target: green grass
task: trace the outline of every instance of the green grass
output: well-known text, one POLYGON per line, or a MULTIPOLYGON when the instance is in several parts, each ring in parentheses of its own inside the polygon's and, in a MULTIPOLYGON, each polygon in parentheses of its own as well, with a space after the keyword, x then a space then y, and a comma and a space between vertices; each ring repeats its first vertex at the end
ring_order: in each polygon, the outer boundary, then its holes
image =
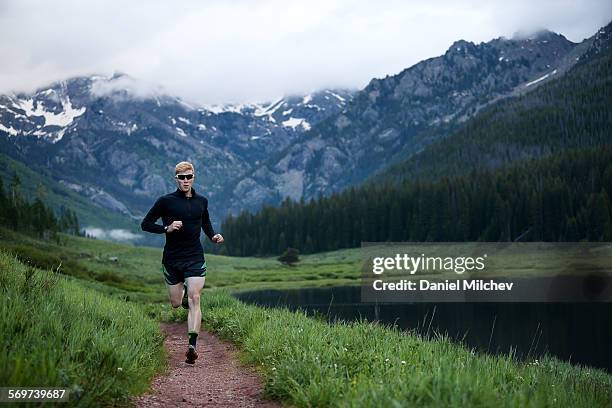
POLYGON ((475 353, 443 337, 426 340, 414 334, 363 322, 330 324, 307 317, 303 314, 280 309, 268 309, 245 305, 220 290, 203 298, 203 318, 205 327, 241 347, 243 362, 259 367, 265 379, 265 394, 299 407, 398 407, 405 406, 460 407, 541 407, 545 406, 598 407, 609 406, 612 401, 612 376, 595 369, 574 366, 548 357, 528 362, 520 362, 511 355, 493 356, 475 353))
POLYGON ((165 300, 165 288, 159 274, 159 261, 155 262, 156 254, 161 251, 150 248, 139 249, 133 246, 59 234, 60 242, 39 240, 0 227, 0 249, 15 255, 19 260, 37 268, 57 270, 61 274, 78 278, 81 284, 117 298, 126 299, 141 302, 165 300), (124 253, 129 253, 129 257, 125 258, 124 253), (119 256, 116 261, 110 259, 119 256))
MULTIPOLYGON (((160 268, 162 248, 143 247, 64 235, 60 235, 60 243, 32 239, 12 231, 0 228, 0 247, 39 267, 47 268, 56 267, 61 264, 60 273, 80 278, 84 285, 115 297, 141 303, 167 303, 167 296, 160 268)), ((401 253, 418 254, 424 251, 430 254, 448 254, 453 251, 458 255, 472 254, 475 250, 484 248, 493 252, 495 244, 469 244, 449 246, 431 244, 421 247, 414 245, 391 246, 345 249, 320 254, 304 255, 296 266, 291 267, 283 265, 274 258, 232 257, 206 254, 209 269, 205 292, 223 287, 234 292, 263 289, 291 289, 311 287, 360 285, 363 260, 369 251, 379 256, 389 253, 401 253)), ((526 277, 531 276, 548 276, 571 265, 571 273, 580 273, 580 265, 584 264, 584 271, 610 264, 609 252, 595 256, 589 251, 560 251, 550 244, 552 249, 538 250, 535 246, 513 247, 497 252, 488 259, 493 268, 481 277, 502 276, 526 277)), ((467 272, 461 276, 449 271, 444 273, 434 272, 411 275, 416 279, 429 276, 443 278, 458 278, 475 277, 467 272)), ((386 272, 385 276, 392 277, 394 272, 386 272)))
MULTIPOLYGON (((328 406, 478 406, 610 406, 612 391, 612 376, 598 370, 575 366, 547 357, 523 363, 512 356, 492 356, 476 353, 446 338, 424 339, 416 335, 363 322, 330 324, 300 313, 244 305, 229 295, 237 291, 268 288, 294 288, 333 285, 359 284, 363 252, 360 248, 303 256, 296 267, 283 266, 273 258, 241 258, 207 255, 209 270, 202 306, 204 326, 240 347, 244 363, 257 366, 265 380, 265 391, 269 396, 299 407, 328 406)), ((14 273, 1 275, 0 288, 13 296, 2 296, 2 338, 6 350, 0 368, 3 383, 26 385, 66 384, 84 398, 83 405, 101 396, 96 384, 116 403, 144 390, 147 380, 161 363, 161 339, 156 320, 185 322, 186 310, 169 308, 160 270, 161 249, 141 247, 62 235, 60 242, 40 241, 0 228, 0 248, 9 249, 21 259, 35 266, 56 270, 61 274, 36 270, 29 279, 36 284, 32 290, 26 290, 25 279, 35 269, 22 265, 6 254, 0 257, 14 273), (43 367, 31 365, 24 343, 36 345, 46 362, 43 367), (96 352, 91 357, 83 352, 88 339, 95 339, 96 352), (43 316, 35 327, 16 323, 31 320, 30 315, 43 316), (77 345, 68 355, 63 352, 64 344, 77 345), (123 382, 126 372, 135 377, 129 384, 123 382), (101 359, 103 365, 99 371, 91 370, 101 359)))
POLYGON ((86 288, 78 281, 70 277, 24 265, 13 256, 0 251, 0 376, 1 386, 64 387, 70 389, 72 405, 85 407, 124 404, 132 394, 141 392, 147 388, 152 376, 164 366, 163 338, 156 321, 147 318, 141 307, 115 299, 86 288))
MULTIPOLYGON (((0 248, 17 255, 20 260, 42 268, 59 268, 60 273, 81 279, 84 285, 112 296, 141 303, 167 301, 167 296, 160 268, 162 249, 136 246, 60 234, 60 242, 38 240, 0 227, 0 248)), ((299 265, 292 267, 283 265, 274 258, 240 258, 207 254, 206 258, 209 269, 205 291, 220 288, 227 288, 235 291, 270 288, 282 289, 342 285, 358 285, 360 277, 360 249, 349 249, 320 254, 302 256, 299 265)))
MULTIPOLYGON (((359 284, 360 258, 360 249, 350 249, 321 254, 301 256, 301 261, 297 266, 289 267, 281 264, 274 257, 266 258, 245 257, 243 258, 206 254, 206 258, 209 269, 205 290, 222 287, 234 290, 272 288, 293 288, 347 284, 359 284)), ((162 250, 157 248, 137 247, 125 244, 117 244, 76 237, 66 237, 66 248, 78 248, 83 255, 82 263, 93 271, 104 269, 111 270, 122 276, 153 284, 158 281, 163 292, 160 268, 162 250), (117 257, 117 262, 112 262, 108 259, 117 257)))

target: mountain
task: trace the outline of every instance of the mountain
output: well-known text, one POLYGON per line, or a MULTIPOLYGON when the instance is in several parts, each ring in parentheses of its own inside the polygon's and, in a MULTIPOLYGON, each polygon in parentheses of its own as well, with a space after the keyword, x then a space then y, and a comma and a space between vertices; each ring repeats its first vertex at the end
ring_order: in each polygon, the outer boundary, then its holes
POLYGON ((124 74, 116 74, 110 77, 99 76, 79 77, 56 83, 30 94, 15 94, 0 96, 0 152, 34 168, 43 168, 65 187, 87 197, 98 206, 136 218, 146 211, 156 197, 175 188, 172 177, 174 163, 187 159, 194 163, 198 176, 195 188, 205 192, 220 208, 215 212, 222 216, 226 200, 217 196, 225 184, 251 169, 269 156, 291 144, 299 135, 321 120, 341 110, 352 97, 352 92, 344 90, 326 90, 307 95, 287 97, 265 104, 215 106, 201 107, 167 95, 158 88, 134 79, 124 74))
POLYGON ((522 96, 501 101, 483 109, 446 137, 430 144, 404 162, 378 174, 363 184, 309 202, 286 200, 277 208, 266 207, 253 214, 246 212, 226 218, 221 228, 227 236, 226 254, 244 256, 281 254, 288 246, 307 253, 359 246, 364 241, 380 242, 423 241, 451 242, 502 241, 612 241, 612 140, 609 133, 612 128, 612 40, 612 26, 602 29, 578 62, 564 75, 522 96))
POLYGON ((508 99, 492 106, 461 126, 448 137, 432 143, 410 158, 375 175, 368 181, 375 183, 393 181, 433 179, 464 174, 474 170, 491 169, 505 166, 521 160, 540 158, 575 148, 592 148, 610 144, 612 93, 612 23, 598 31, 576 65, 564 76, 520 97, 508 99))
POLYGON ((422 61, 396 75, 372 80, 341 112, 322 121, 279 154, 264 163, 256 170, 233 186, 233 196, 258 197, 269 196, 278 190, 278 186, 290 182, 290 188, 285 188, 291 198, 310 198, 331 193, 359 183, 390 165, 406 159, 434 140, 444 137, 485 107, 505 98, 521 95, 565 74, 588 48, 595 38, 590 38, 579 44, 567 40, 564 36, 547 31, 542 31, 529 38, 495 39, 486 43, 476 44, 461 40, 452 44, 444 55, 422 61))
POLYGON ((550 31, 541 31, 528 38, 500 38, 477 44, 462 40, 453 43, 444 55, 422 61, 394 75, 372 80, 362 91, 324 90, 313 94, 287 97, 269 103, 215 106, 199 106, 169 95, 158 88, 125 75, 77 77, 56 83, 32 93, 0 96, 0 152, 35 168, 45 168, 54 179, 100 206, 134 218, 141 216, 155 197, 173 189, 172 170, 176 162, 187 159, 193 161, 197 171, 196 188, 211 198, 212 212, 219 221, 224 215, 245 209, 256 210, 265 204, 276 205, 285 198, 306 199, 331 193, 359 183, 395 164, 400 163, 459 129, 482 110, 507 98, 518 98, 563 75, 603 42, 607 30, 603 29, 594 36, 578 44, 550 31))

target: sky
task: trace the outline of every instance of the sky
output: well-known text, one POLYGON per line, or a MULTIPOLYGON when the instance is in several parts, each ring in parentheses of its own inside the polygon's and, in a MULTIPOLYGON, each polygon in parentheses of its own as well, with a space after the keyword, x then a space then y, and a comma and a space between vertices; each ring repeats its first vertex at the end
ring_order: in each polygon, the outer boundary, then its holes
POLYGON ((125 73, 145 84, 162 88, 167 93, 197 104, 245 103, 270 101, 284 95, 302 94, 329 87, 362 89, 372 79, 396 74, 421 60, 443 54, 454 41, 461 39, 478 43, 546 28, 564 35, 571 41, 580 42, 612 20, 612 0, 503 0, 364 1, 326 0, 291 1, 281 0, 206 1, 202 0, 164 1, 72 0, 3 0, 0 6, 0 93, 30 91, 56 81, 79 75, 125 73))

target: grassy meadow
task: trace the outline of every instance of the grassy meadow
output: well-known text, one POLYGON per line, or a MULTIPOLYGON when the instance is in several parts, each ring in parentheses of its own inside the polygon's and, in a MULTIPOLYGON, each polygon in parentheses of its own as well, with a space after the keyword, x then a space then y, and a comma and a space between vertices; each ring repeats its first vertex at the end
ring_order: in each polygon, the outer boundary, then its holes
MULTIPOLYGON (((0 249, 16 254, 18 258, 35 266, 45 268, 56 267, 61 264, 60 272, 80 279, 85 285, 111 295, 139 302, 165 302, 167 298, 160 268, 161 256, 161 249, 123 244, 66 235, 61 235, 61 242, 40 241, 0 227, 0 249)), ((205 289, 226 288, 233 290, 242 290, 272 288, 282 289, 304 287, 360 284, 361 249, 348 249, 326 253, 301 256, 299 265, 289 267, 278 262, 275 258, 233 257, 207 254, 206 259, 209 266, 205 289)))
MULTIPOLYGON (((202 307, 204 327, 238 346, 244 363, 256 367, 265 380, 265 393, 292 406, 303 407, 496 406, 568 406, 585 407, 610 406, 612 401, 612 376, 600 370, 575 366, 547 357, 531 361, 520 361, 512 355, 492 356, 475 352, 444 337, 428 338, 367 322, 331 323, 284 309, 271 309, 246 305, 231 296, 231 292, 267 288, 292 288, 337 285, 359 285, 362 249, 350 249, 301 257, 300 263, 293 267, 284 266, 274 258, 237 258, 207 255, 209 270, 202 307)), ((160 268, 161 250, 63 235, 56 241, 40 241, 0 228, 0 311, 0 337, 5 346, 0 358, 0 383, 7 385, 67 386, 80 398, 74 405, 122 405, 133 395, 144 391, 153 375, 164 369, 164 355, 158 321, 185 321, 186 311, 168 306, 160 268)))
POLYGON ((87 288, 78 281, 70 279, 52 270, 44 270, 25 265, 12 255, 0 250, 0 342, 3 346, 0 352, 0 382, 1 386, 40 387, 64 387, 70 389, 72 405, 87 407, 105 405, 126 404, 132 394, 146 390, 153 375, 163 369, 165 362, 165 353, 163 349, 163 338, 155 321, 148 318, 138 305, 112 298, 101 293, 87 288))
POLYGON ((241 347, 243 362, 259 367, 266 380, 265 391, 269 396, 283 400, 291 406, 304 407, 398 407, 409 406, 454 407, 597 407, 610 406, 612 391, 612 377, 602 371, 570 365, 552 358, 520 362, 511 355, 497 356, 476 353, 443 337, 424 339, 417 335, 365 322, 331 324, 283 309, 267 309, 243 304, 222 290, 204 298, 203 319, 206 327, 241 347))

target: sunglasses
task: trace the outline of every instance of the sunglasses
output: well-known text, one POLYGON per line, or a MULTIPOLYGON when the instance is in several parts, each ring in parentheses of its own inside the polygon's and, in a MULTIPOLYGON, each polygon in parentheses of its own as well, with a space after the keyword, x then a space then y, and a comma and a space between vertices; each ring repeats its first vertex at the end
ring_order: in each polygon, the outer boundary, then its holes
POLYGON ((178 174, 180 175, 176 175, 175 177, 180 180, 186 180, 184 179, 190 180, 195 176, 192 174, 178 174))

